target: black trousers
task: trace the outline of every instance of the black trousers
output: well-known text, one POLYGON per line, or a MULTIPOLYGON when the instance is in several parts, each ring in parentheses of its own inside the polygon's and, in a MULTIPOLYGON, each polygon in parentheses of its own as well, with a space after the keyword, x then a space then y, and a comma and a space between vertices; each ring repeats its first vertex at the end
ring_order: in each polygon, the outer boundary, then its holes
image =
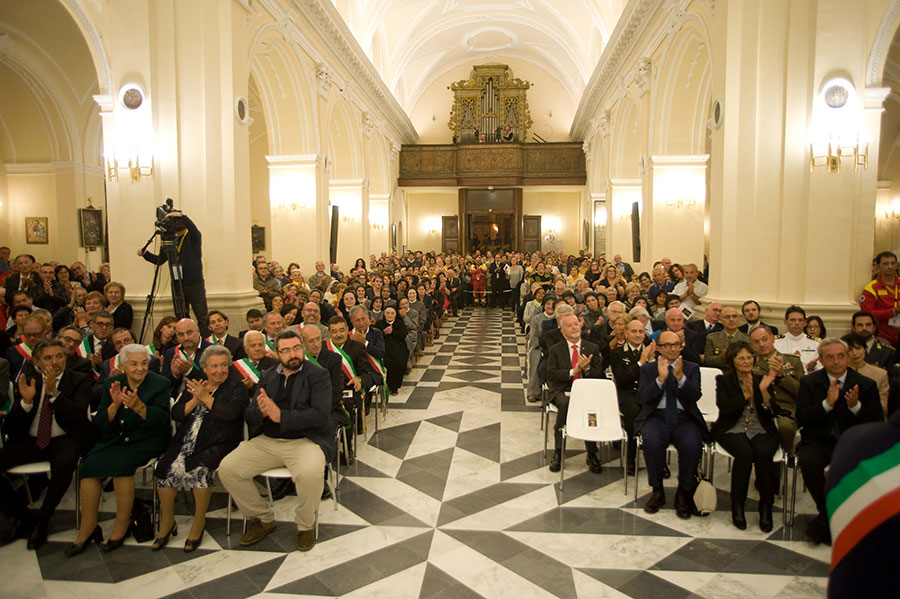
POLYGON ((825 487, 825 468, 831 463, 832 453, 816 445, 801 443, 796 450, 803 479, 810 494, 816 505, 819 515, 827 517, 825 487))
POLYGON ((182 287, 186 302, 193 311, 203 338, 210 334, 207 325, 207 321, 208 309, 206 297, 205 282, 187 284, 183 282, 182 287))
MULTIPOLYGON (((40 450, 33 438, 26 441, 11 441, 0 449, 0 473, 5 474, 10 468, 29 463, 43 461, 50 461, 50 479, 44 500, 38 514, 40 518, 48 520, 52 516, 72 481, 82 449, 80 444, 67 435, 52 438, 46 449, 40 450)), ((4 476, 0 476, 0 509, 7 517, 24 518, 30 515, 28 507, 19 495, 15 493, 9 480, 4 476)))
MULTIPOLYGON (((570 398, 563 392, 558 392, 550 400, 558 409, 554 430, 555 451, 561 451, 562 439, 561 430, 566 422, 570 398)), ((590 441, 585 441, 585 447, 588 452, 597 453, 597 446, 596 442, 590 441)))
POLYGON ((628 437, 627 448, 627 460, 629 464, 634 464, 636 459, 636 439, 634 433, 634 422, 641 410, 641 406, 636 395, 632 396, 622 394, 618 396, 620 412, 622 416, 623 427, 626 432, 628 437))
POLYGON ((751 440, 745 433, 727 433, 718 442, 733 458, 731 481, 731 496, 733 501, 743 504, 746 500, 749 484, 749 479, 752 467, 756 467, 756 481, 761 504, 773 505, 774 499, 775 468, 772 459, 778 448, 778 440, 767 433, 755 435, 751 440))
POLYGON ((643 449, 647 470, 649 484, 653 487, 662 487, 663 483, 662 475, 665 464, 666 449, 670 443, 674 445, 678 453, 678 486, 681 491, 691 492, 695 485, 698 464, 701 457, 703 437, 701 426, 683 411, 679 411, 677 424, 674 429, 669 429, 665 422, 663 410, 655 410, 643 424, 641 431, 643 442, 643 449))

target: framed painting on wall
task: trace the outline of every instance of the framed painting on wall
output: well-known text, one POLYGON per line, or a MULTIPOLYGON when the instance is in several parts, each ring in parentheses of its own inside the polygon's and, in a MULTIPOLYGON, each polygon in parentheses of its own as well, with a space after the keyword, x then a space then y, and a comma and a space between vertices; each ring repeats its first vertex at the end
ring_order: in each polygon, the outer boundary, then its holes
POLYGON ((251 225, 251 233, 252 253, 256 254, 256 253, 264 251, 266 247, 265 236, 265 227, 255 225, 251 225))
POLYGON ((87 248, 103 246, 103 236, 102 211, 97 209, 87 208, 85 209, 79 209, 79 216, 81 240, 81 246, 87 248))
POLYGON ((25 217, 26 241, 27 244, 48 244, 48 217, 25 217))

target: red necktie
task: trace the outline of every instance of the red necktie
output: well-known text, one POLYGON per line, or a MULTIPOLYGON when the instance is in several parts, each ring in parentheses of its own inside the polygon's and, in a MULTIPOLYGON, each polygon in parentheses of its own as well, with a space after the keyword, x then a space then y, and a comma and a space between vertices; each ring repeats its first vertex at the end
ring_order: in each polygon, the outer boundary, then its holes
POLYGON ((51 439, 52 423, 52 409, 49 394, 44 393, 41 408, 37 432, 36 443, 40 449, 45 449, 49 444, 51 439))
MULTIPOLYGON (((574 370, 578 364, 579 356, 578 348, 576 344, 572 344, 572 369, 574 370)), ((574 380, 581 378, 580 373, 576 372, 573 377, 573 381, 574 380)))

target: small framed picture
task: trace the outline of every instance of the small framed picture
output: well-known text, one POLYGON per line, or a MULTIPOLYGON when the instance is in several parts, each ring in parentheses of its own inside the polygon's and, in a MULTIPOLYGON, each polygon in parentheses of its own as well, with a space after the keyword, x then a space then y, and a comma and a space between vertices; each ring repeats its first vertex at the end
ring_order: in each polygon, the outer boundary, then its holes
POLYGON ((26 244, 48 244, 48 217, 25 217, 26 239, 26 244))
POLYGON ((102 211, 97 209, 89 208, 84 209, 79 209, 79 215, 81 238, 81 246, 86 248, 103 246, 103 230, 102 211))
POLYGON ((252 224, 251 231, 252 252, 256 253, 264 251, 266 247, 265 227, 252 224))
POLYGON ((595 412, 586 412, 586 426, 589 428, 598 428, 598 414, 595 412))

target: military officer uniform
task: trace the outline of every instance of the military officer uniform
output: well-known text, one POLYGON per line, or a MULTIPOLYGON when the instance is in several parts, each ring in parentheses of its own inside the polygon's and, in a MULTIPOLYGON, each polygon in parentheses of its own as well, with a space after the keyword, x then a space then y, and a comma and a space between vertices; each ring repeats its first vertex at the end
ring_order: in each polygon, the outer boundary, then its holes
POLYGON ((725 353, 728 345, 736 341, 744 341, 749 343, 749 337, 737 329, 733 334, 729 335, 724 329, 713 333, 709 333, 706 338, 704 357, 704 366, 718 368, 724 371, 727 367, 725 359, 725 353))
MULTIPOLYGON (((778 375, 769 389, 770 394, 780 408, 790 412, 790 416, 777 416, 777 425, 780 443, 785 451, 793 451, 794 441, 797 428, 797 423, 794 418, 796 413, 796 400, 801 378, 805 375, 804 365, 798 356, 781 353, 776 350, 770 357, 781 355, 784 361, 782 373, 778 375)), ((753 368, 753 373, 765 376, 769 371, 768 359, 758 356, 757 362, 753 368)))
MULTIPOLYGON (((799 357, 805 369, 809 368, 810 363, 814 360, 818 358, 818 343, 803 332, 798 336, 791 335, 788 331, 775 339, 774 346, 777 351, 783 354, 789 354, 799 357)), ((815 370, 822 367, 821 363, 816 362, 815 370)))
POLYGON ((884 339, 880 337, 875 337, 871 339, 871 343, 867 343, 867 351, 865 359, 866 362, 884 369, 890 373, 892 365, 895 363, 895 352, 893 347, 884 339))

